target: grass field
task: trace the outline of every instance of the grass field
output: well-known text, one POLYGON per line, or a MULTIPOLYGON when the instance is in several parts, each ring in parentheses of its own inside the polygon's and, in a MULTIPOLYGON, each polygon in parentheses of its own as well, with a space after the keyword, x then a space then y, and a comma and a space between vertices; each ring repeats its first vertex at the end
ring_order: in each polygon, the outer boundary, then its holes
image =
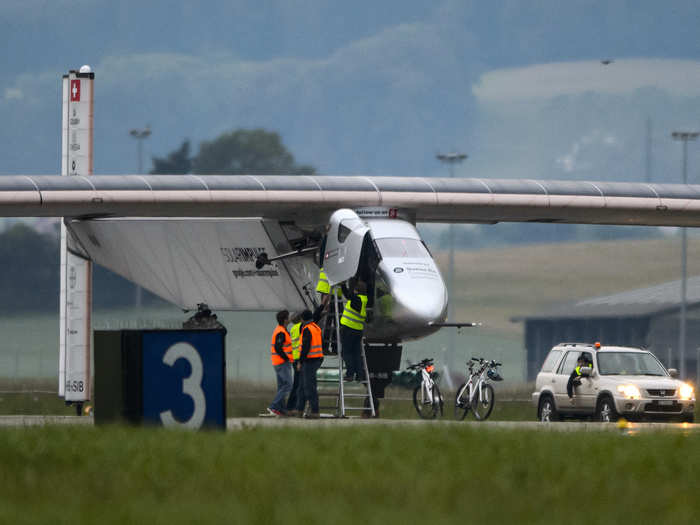
MULTIPOLYGON (((0 415, 75 415, 75 407, 68 407, 55 393, 46 391, 48 386, 45 381, 36 381, 33 392, 15 392, 11 382, 0 382, 5 393, 0 392, 0 415)), ((273 389, 253 383, 240 383, 230 382, 227 386, 227 417, 255 417, 266 410, 275 393, 273 389)), ((497 391, 497 401, 490 419, 495 420, 508 420, 513 421, 534 419, 534 409, 528 402, 518 401, 529 397, 529 392, 522 389, 515 391, 507 388, 502 391, 497 391)), ((391 386, 386 392, 387 398, 380 401, 381 417, 385 419, 418 419, 411 400, 411 390, 391 386)), ((444 392, 445 400, 444 419, 453 419, 453 392, 444 392)))
POLYGON ((225 433, 193 433, 151 429, 64 427, 9 429, 0 430, 0 519, 3 523, 118 524, 238 523, 245 524, 503 523, 552 524, 696 523, 699 510, 697 473, 700 468, 700 435, 642 434, 631 436, 610 432, 570 433, 503 430, 427 424, 419 427, 287 428, 257 428, 225 433))

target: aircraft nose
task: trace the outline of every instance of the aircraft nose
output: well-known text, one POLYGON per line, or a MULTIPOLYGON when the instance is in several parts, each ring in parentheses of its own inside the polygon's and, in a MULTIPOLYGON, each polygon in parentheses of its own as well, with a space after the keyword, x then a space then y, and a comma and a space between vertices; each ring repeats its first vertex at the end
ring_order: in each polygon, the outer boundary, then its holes
POLYGON ((395 298, 403 317, 402 321, 408 324, 413 324, 417 327, 424 327, 432 322, 444 322, 447 312, 447 296, 445 288, 442 282, 436 280, 434 283, 425 282, 420 285, 405 288, 398 293, 395 298))

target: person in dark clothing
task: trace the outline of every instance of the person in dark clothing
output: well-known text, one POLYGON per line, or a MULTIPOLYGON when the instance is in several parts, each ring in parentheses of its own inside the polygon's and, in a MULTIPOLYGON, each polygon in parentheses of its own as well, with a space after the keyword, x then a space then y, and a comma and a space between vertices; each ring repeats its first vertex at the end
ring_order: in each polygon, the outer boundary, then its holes
POLYGON ((349 381, 357 380, 366 381, 362 359, 362 344, 364 327, 367 320, 367 308, 368 298, 366 294, 367 287, 363 281, 358 281, 354 287, 342 286, 343 295, 347 298, 340 321, 340 334, 342 354, 346 369, 344 380, 349 381))
POLYGON ((291 337, 286 327, 289 322, 289 312, 285 309, 276 314, 277 325, 273 332, 271 340, 271 361, 276 373, 277 383, 277 392, 273 400, 268 408, 268 412, 272 415, 278 416, 282 416, 286 414, 285 405, 285 398, 290 393, 292 386, 292 360, 293 362, 291 337))
POLYGON ((581 368, 587 367, 591 367, 592 363, 589 361, 589 357, 585 354, 581 354, 577 361, 577 365, 572 372, 568 380, 567 385, 567 393, 569 398, 572 399, 574 394, 574 387, 580 386, 582 377, 581 368))
MULTIPOLYGON (((304 395, 299 397, 297 408, 299 415, 304 413, 306 403, 308 400, 310 413, 305 417, 315 419, 320 417, 319 399, 318 398, 316 373, 323 360, 321 328, 315 322, 314 315, 308 310, 303 310, 302 315, 301 348, 299 360, 301 363, 301 381, 303 385, 303 391, 304 395)), ((316 315, 320 315, 320 309, 317 309, 316 315)))

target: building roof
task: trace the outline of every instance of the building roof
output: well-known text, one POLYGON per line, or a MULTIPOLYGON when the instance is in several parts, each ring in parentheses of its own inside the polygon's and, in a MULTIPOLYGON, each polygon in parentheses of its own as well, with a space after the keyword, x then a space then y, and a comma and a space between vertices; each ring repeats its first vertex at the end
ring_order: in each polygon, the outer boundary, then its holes
MULTIPOLYGON (((539 314, 518 316, 512 317, 512 321, 572 319, 643 317, 673 312, 680 309, 681 299, 681 280, 676 280, 650 287, 631 290, 615 294, 590 298, 563 304, 539 314)), ((700 276, 687 278, 687 304, 688 308, 700 305, 700 276)))

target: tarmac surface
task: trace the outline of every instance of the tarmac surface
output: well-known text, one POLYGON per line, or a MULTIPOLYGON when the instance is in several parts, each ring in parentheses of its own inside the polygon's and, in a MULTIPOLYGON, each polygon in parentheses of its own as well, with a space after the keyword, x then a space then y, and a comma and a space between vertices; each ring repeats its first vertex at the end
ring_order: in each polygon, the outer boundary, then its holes
MULTIPOLYGON (((621 421, 616 423, 569 422, 542 423, 535 421, 489 421, 481 422, 469 421, 409 419, 405 420, 389 419, 373 419, 351 418, 346 419, 324 418, 314 420, 295 418, 261 417, 250 418, 227 418, 227 430, 232 431, 254 428, 315 427, 380 426, 415 426, 419 425, 466 426, 473 428, 504 429, 518 429, 534 431, 561 432, 608 432, 612 431, 633 434, 644 432, 676 432, 693 433, 700 432, 700 424, 678 423, 641 423, 621 421)), ((16 427, 58 425, 94 425, 93 416, 53 416, 31 415, 0 415, 0 427, 16 427)))

